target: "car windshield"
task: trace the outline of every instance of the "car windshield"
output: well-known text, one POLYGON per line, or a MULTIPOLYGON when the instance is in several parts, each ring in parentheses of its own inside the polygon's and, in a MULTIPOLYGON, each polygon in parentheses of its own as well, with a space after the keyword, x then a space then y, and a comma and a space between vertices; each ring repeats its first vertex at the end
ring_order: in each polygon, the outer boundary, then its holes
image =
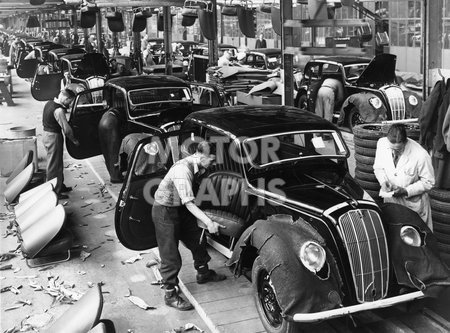
POLYGON ((156 114, 160 113, 160 110, 165 108, 174 103, 187 103, 192 102, 192 94, 188 87, 165 87, 163 88, 148 88, 129 91, 128 96, 130 104, 130 114, 133 116, 139 116, 151 114, 156 114))
POLYGON ((276 69, 280 67, 281 65, 281 54, 275 54, 271 55, 267 55, 267 65, 268 69, 276 69))
POLYGON ((355 80, 359 78, 361 74, 365 69, 368 65, 368 63, 363 63, 365 64, 355 64, 344 66, 344 69, 347 80, 355 80))
POLYGON ((313 131, 290 132, 245 139, 243 143, 244 150, 248 160, 255 167, 260 168, 271 165, 311 158, 319 158, 323 157, 332 158, 345 158, 349 154, 346 146, 337 132, 330 130, 319 130, 313 131))
POLYGON ((71 68, 73 74, 77 69, 80 63, 81 63, 81 59, 75 59, 77 60, 73 60, 69 63, 71 63, 71 68))

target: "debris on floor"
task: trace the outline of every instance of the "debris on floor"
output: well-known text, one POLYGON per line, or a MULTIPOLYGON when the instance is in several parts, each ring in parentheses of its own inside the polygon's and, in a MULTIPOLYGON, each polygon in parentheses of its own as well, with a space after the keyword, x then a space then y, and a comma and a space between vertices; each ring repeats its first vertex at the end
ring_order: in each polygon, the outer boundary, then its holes
POLYGON ((157 308, 147 304, 145 301, 138 297, 132 295, 132 291, 129 289, 128 290, 128 294, 124 296, 130 301, 130 302, 141 308, 145 310, 154 310, 157 308))
POLYGON ((197 332, 204 333, 205 331, 200 328, 196 325, 192 323, 188 323, 183 326, 181 326, 177 328, 175 328, 170 331, 166 331, 163 333, 175 333, 192 332, 197 332))

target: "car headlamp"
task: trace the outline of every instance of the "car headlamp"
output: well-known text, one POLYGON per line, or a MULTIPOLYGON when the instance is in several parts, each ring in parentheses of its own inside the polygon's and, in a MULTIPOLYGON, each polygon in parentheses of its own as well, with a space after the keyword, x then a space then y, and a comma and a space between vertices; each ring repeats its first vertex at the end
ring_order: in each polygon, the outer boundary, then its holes
POLYGON ((189 65, 189 62, 186 60, 183 61, 183 66, 186 67, 189 65))
POLYGON ((421 235, 420 237, 419 231, 415 228, 411 226, 403 226, 400 230, 400 237, 407 245, 415 247, 420 247, 422 244, 421 235))
POLYGON ((418 104, 418 99, 415 97, 417 96, 411 95, 408 97, 408 101, 410 105, 415 106, 418 104))
POLYGON ((325 263, 326 255, 325 251, 322 246, 313 241, 309 241, 302 245, 300 252, 300 258, 303 265, 311 272, 315 273, 321 270, 325 263))
POLYGON ((369 101, 370 105, 376 109, 378 109, 382 107, 382 100, 381 102, 380 98, 376 97, 373 97, 369 99, 369 101))

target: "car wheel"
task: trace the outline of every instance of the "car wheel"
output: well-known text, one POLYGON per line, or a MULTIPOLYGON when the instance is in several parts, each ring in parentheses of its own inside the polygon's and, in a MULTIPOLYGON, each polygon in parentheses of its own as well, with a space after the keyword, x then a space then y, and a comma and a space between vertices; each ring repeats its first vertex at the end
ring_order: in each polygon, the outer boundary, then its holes
POLYGON ((308 110, 307 99, 307 95, 305 94, 301 94, 297 99, 295 104, 296 106, 297 107, 303 110, 308 110))
POLYGON ((357 109, 359 108, 353 107, 350 111, 347 116, 347 120, 346 124, 349 129, 353 132, 353 128, 358 125, 364 124, 363 118, 362 120, 359 110, 357 109))
POLYGON ((293 322, 287 321, 282 315, 280 306, 279 306, 273 286, 271 282, 269 273, 262 263, 261 257, 258 256, 254 262, 252 270, 252 281, 253 293, 257 310, 264 327, 268 333, 293 333, 298 331, 298 324, 293 322))

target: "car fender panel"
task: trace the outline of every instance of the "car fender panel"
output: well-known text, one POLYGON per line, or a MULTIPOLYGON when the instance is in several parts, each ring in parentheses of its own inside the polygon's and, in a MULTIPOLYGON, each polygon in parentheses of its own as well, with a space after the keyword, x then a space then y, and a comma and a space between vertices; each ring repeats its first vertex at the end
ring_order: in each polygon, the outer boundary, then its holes
POLYGON ((235 274, 239 275, 243 264, 247 259, 248 249, 252 247, 256 249, 271 277, 271 281, 277 296, 278 302, 284 315, 289 317, 295 313, 306 313, 326 310, 335 308, 339 306, 343 297, 341 290, 342 282, 333 257, 327 249, 327 258, 324 268, 320 271, 327 270, 323 275, 310 272, 302 264, 299 257, 300 247, 307 241, 314 241, 320 244, 326 249, 324 239, 307 222, 302 219, 295 221, 288 215, 274 215, 265 220, 259 220, 246 230, 240 238, 233 254, 229 261, 229 265, 235 264, 235 274))
POLYGON ((419 118, 422 108, 423 101, 421 96, 420 96, 416 93, 411 91, 405 90, 403 93, 405 99, 406 113, 406 118, 419 118), (410 96, 414 96, 417 100, 417 104, 413 105, 409 102, 410 96))
POLYGON ((391 259, 398 283, 416 289, 422 290, 426 296, 436 297, 441 293, 443 288, 450 286, 450 271, 443 263, 440 257, 436 239, 431 231, 416 212, 402 205, 392 203, 388 203, 381 206, 383 222, 388 226, 386 231, 390 249, 391 259), (414 247, 406 244, 400 237, 400 229, 406 225, 414 226, 420 233, 423 240, 423 245, 419 247, 414 247))
POLYGON ((356 107, 359 111, 361 117, 364 122, 369 123, 375 122, 379 122, 387 118, 387 107, 383 104, 379 109, 375 109, 369 102, 370 99, 378 96, 374 94, 369 92, 361 93, 354 94, 348 97, 344 102, 341 108, 339 120, 338 124, 343 123, 347 112, 350 112, 352 105, 356 107))

